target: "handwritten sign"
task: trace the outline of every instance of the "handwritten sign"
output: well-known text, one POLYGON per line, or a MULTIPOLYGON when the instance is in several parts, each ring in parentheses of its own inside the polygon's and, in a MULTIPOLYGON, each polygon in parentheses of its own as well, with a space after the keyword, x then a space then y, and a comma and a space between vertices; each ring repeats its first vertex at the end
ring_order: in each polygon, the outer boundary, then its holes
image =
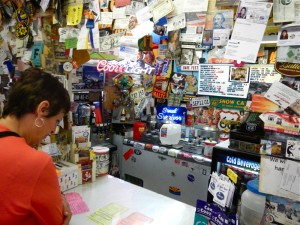
POLYGON ((270 156, 261 156, 261 168, 260 172, 259 189, 260 192, 278 196, 297 200, 298 201, 300 200, 300 196, 292 192, 285 190, 281 188, 281 179, 283 178, 286 164, 286 159, 270 156))

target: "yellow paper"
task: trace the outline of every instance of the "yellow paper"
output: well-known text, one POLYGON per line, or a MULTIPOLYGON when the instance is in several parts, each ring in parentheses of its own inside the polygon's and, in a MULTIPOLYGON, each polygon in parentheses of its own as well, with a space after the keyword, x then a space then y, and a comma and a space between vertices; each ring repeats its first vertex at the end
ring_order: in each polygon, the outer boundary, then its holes
POLYGON ((97 210, 92 214, 88 216, 88 219, 99 225, 106 225, 111 224, 111 221, 116 217, 128 210, 129 209, 121 205, 119 205, 115 203, 111 203, 106 206, 97 210))
POLYGON ((237 181, 238 175, 232 170, 231 169, 227 169, 227 175, 236 185, 237 181))
POLYGON ((78 25, 80 23, 82 16, 83 8, 83 4, 79 4, 79 5, 68 6, 67 24, 68 25, 78 25))

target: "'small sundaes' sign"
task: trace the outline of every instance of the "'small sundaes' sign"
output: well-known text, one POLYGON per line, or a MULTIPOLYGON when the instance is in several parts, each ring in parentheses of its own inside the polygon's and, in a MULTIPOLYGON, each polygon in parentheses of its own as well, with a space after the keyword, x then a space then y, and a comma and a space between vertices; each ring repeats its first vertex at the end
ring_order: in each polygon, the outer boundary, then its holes
POLYGON ((158 106, 157 109, 157 119, 162 122, 163 121, 172 121, 175 123, 181 124, 182 122, 183 117, 185 116, 187 111, 185 107, 181 107, 163 106, 158 106))
POLYGON ((123 73, 143 74, 153 74, 153 73, 155 70, 155 68, 145 63, 142 66, 140 63, 136 62, 129 61, 127 60, 123 60, 119 61, 115 60, 107 61, 109 60, 99 60, 97 67, 97 69, 100 73, 102 71, 106 72, 123 73))

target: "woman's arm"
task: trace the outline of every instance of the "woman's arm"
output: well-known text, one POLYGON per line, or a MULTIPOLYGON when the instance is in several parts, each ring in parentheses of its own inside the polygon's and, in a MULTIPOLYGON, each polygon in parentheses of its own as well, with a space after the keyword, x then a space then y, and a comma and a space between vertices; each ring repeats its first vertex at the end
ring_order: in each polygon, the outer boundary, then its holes
POLYGON ((41 172, 38 180, 34 188, 31 200, 33 214, 35 214, 40 225, 62 225, 64 220, 63 209, 63 201, 58 182, 58 178, 56 174, 55 168, 51 158, 49 157, 47 162, 44 168, 41 172))

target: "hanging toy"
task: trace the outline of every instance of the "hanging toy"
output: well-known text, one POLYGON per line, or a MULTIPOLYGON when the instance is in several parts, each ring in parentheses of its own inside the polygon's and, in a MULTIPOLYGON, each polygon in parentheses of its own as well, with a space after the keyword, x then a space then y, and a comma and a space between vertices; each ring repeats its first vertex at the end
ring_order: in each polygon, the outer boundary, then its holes
POLYGON ((129 91, 132 87, 134 84, 134 82, 131 76, 124 74, 121 74, 117 75, 114 79, 114 83, 118 89, 122 92, 129 91))
POLYGON ((89 30, 89 37, 91 44, 91 45, 93 49, 95 48, 94 45, 93 34, 93 30, 95 26, 94 20, 94 16, 92 12, 88 12, 87 15, 86 29, 87 27, 89 30))

